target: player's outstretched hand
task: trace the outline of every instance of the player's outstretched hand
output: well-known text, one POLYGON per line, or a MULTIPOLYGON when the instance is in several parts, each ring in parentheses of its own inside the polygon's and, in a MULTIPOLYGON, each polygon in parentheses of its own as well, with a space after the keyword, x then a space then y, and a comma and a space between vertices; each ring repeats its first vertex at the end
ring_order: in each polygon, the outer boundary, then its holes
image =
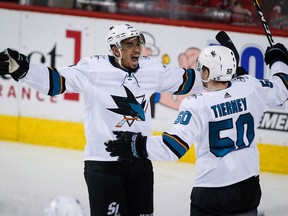
POLYGON ((6 74, 10 74, 14 80, 18 81, 20 79, 24 77, 27 73, 29 69, 29 62, 28 58, 24 55, 15 50, 14 50, 7 48, 6 50, 0 53, 0 74, 2 75, 6 74))
POLYGON ((272 64, 276 62, 277 61, 281 61, 288 65, 288 52, 286 48, 283 44, 279 43, 276 44, 272 46, 267 48, 265 54, 265 62, 271 69, 272 64))
POLYGON ((244 68, 239 66, 240 67, 237 67, 236 71, 236 75, 237 77, 243 75, 248 74, 248 73, 244 68))
POLYGON ((9 72, 9 58, 7 54, 6 55, 5 51, 1 52, 0 53, 0 74, 3 75, 8 74, 9 72))
POLYGON ((113 157, 118 156, 118 160, 121 161, 126 160, 130 160, 134 158, 147 158, 148 156, 146 148, 146 143, 147 137, 142 135, 140 132, 138 133, 126 131, 113 131, 113 132, 116 136, 116 140, 110 140, 107 142, 105 142, 106 147, 106 151, 110 152, 110 155, 113 157))

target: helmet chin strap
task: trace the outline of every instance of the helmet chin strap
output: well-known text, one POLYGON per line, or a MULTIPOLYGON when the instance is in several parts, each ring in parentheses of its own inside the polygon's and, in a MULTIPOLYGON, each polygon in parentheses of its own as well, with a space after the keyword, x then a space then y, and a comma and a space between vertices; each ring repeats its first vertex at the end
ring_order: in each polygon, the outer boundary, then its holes
POLYGON ((118 64, 121 68, 126 69, 126 68, 122 66, 122 55, 121 48, 118 48, 120 56, 118 58, 114 53, 114 57, 115 57, 118 64))
POLYGON ((209 74, 207 79, 206 80, 202 79, 202 78, 201 76, 201 80, 203 83, 207 83, 211 80, 210 76, 210 72, 209 70, 209 74))
POLYGON ((207 83, 211 80, 208 78, 207 80, 203 80, 201 77, 201 81, 205 83, 207 83))
POLYGON ((208 89, 207 83, 210 81, 210 74, 208 78, 206 79, 208 80, 205 80, 201 78, 203 89, 206 90, 208 89), (206 85, 205 86, 205 84, 206 84, 206 85))
POLYGON ((208 88, 207 84, 209 81, 201 79, 203 88, 205 90, 209 89, 208 88))

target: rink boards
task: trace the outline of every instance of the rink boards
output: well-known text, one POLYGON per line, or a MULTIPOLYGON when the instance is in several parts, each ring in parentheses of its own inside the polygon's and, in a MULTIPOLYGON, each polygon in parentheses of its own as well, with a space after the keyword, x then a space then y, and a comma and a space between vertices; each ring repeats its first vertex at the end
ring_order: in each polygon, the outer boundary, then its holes
MULTIPOLYGON (((54 67, 64 66, 74 64, 82 57, 97 54, 108 54, 105 42, 105 35, 108 27, 112 25, 129 22, 139 28, 143 29, 150 55, 158 57, 164 64, 184 67, 188 65, 178 57, 192 53, 196 57, 199 50, 208 45, 216 44, 215 35, 220 30, 226 30, 234 42, 239 51, 241 65, 249 69, 249 73, 259 78, 266 78, 268 69, 264 63, 263 56, 268 44, 267 40, 263 32, 253 29, 220 25, 216 26, 184 23, 171 21, 167 22, 150 19, 143 19, 103 15, 95 13, 70 11, 52 10, 26 6, 17 8, 5 7, 0 3, 0 16, 6 19, 0 19, 0 24, 5 31, 1 36, 0 45, 1 50, 7 47, 14 48, 28 55, 31 62, 43 64, 54 67)), ((81 95, 75 94, 66 94, 55 97, 50 97, 43 95, 26 85, 16 83, 8 76, 0 77, 0 139, 15 140, 23 142, 79 149, 83 149, 85 144, 84 130, 82 121, 83 107, 83 99, 81 95)), ((257 133, 256 139, 260 152, 261 170, 288 174, 288 102, 281 106, 270 108, 264 115, 257 133)), ((177 114, 177 109, 183 97, 157 93, 153 102, 153 134, 159 134, 171 126, 177 114)), ((274 40, 288 45, 288 34, 275 34, 274 40)), ((196 162, 193 148, 180 160, 196 162)))

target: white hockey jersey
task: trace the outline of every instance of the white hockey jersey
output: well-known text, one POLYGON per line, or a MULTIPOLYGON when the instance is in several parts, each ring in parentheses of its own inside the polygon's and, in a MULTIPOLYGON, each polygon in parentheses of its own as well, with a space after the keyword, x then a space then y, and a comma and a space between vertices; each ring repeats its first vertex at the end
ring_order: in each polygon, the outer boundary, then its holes
POLYGON ((86 140, 84 160, 111 161, 115 161, 118 157, 111 157, 105 149, 104 142, 116 138, 112 130, 117 130, 141 132, 144 135, 151 135, 152 131, 151 120, 151 114, 149 102, 151 95, 156 92, 167 92, 175 94, 185 94, 190 92, 192 88, 198 91, 201 87, 201 82, 199 76, 191 69, 186 70, 176 67, 169 67, 150 57, 141 57, 139 61, 139 67, 137 71, 133 73, 113 66, 112 56, 100 56, 99 55, 84 58, 76 65, 69 67, 57 68, 48 68, 42 65, 30 64, 29 73, 21 80, 44 94, 53 95, 69 92, 82 93, 84 98, 84 124, 86 140))
POLYGON ((209 187, 218 187, 230 185, 248 178, 252 176, 259 175, 259 157, 257 147, 255 141, 255 132, 263 114, 269 105, 282 105, 288 98, 288 66, 280 62, 278 62, 272 65, 272 76, 270 80, 259 80, 249 75, 241 76, 231 82, 231 85, 227 88, 222 90, 210 92, 205 92, 191 96, 183 100, 179 110, 179 114, 172 128, 168 131, 163 133, 162 136, 148 137, 147 142, 147 149, 149 158, 153 160, 176 160, 184 155, 189 149, 193 143, 195 144, 196 158, 196 177, 194 186, 209 187))

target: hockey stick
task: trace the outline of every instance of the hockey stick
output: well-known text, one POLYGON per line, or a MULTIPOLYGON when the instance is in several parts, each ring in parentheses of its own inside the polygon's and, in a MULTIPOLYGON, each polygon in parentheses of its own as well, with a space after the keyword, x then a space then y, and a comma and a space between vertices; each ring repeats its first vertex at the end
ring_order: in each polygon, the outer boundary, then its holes
POLYGON ((253 0, 254 5, 261 21, 263 27, 268 40, 271 47, 274 43, 274 39, 273 41, 272 35, 267 22, 262 11, 258 2, 258 0, 253 0))
POLYGON ((228 35, 225 31, 220 31, 220 33, 219 31, 215 37, 216 39, 221 45, 226 47, 232 50, 234 53, 236 59, 237 65, 238 68, 239 64, 239 54, 234 44, 228 35))
POLYGON ((247 71, 242 67, 240 66, 239 68, 239 61, 240 57, 238 51, 235 46, 231 39, 225 31, 219 31, 215 37, 216 39, 221 45, 226 47, 233 51, 236 59, 236 75, 238 76, 242 75, 247 74, 247 71))

